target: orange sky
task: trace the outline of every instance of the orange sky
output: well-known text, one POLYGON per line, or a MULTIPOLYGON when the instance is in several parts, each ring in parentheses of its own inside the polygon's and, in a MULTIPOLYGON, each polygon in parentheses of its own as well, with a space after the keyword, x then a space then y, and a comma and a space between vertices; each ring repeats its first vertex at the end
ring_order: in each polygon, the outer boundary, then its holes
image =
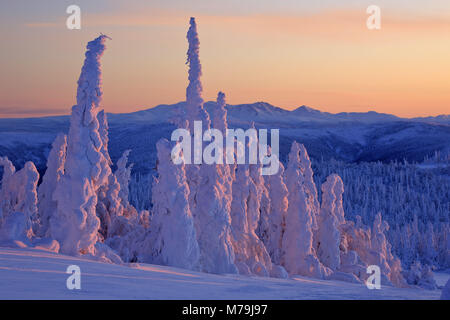
MULTIPOLYGON (((227 94, 228 103, 234 104, 264 101, 288 109, 304 105, 330 112, 375 110, 407 117, 444 114, 450 114, 450 14, 427 16, 404 14, 397 10, 382 10, 382 30, 372 32, 366 28, 367 12, 353 8, 332 8, 308 12, 217 14, 201 12, 195 14, 200 35, 204 93, 205 100, 213 100, 220 89, 227 94)), ((68 114, 75 101, 76 84, 83 62, 86 43, 101 32, 113 37, 103 58, 104 108, 109 112, 129 112, 151 107, 163 103, 174 103, 183 100, 187 83, 187 68, 184 63, 187 44, 185 37, 191 12, 184 10, 132 10, 83 12, 82 31, 70 31, 65 28, 66 12, 45 19, 28 16, 22 19, 8 20, 9 32, 5 21, 1 22, 2 57, 0 61, 0 117, 35 116, 57 114, 68 114)))

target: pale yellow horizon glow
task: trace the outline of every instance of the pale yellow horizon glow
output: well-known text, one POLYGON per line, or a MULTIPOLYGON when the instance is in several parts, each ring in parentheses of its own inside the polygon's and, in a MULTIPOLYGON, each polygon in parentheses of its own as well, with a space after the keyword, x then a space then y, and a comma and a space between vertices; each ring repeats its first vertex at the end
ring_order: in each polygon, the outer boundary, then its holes
MULTIPOLYGON (((214 100, 219 90, 225 91, 229 105, 262 101, 287 109, 295 109, 303 104, 329 113, 375 111, 404 117, 431 116, 450 113, 450 15, 435 17, 408 17, 396 12, 383 12, 381 30, 371 31, 366 28, 367 15, 364 11, 348 10, 328 10, 313 13, 297 14, 271 14, 224 16, 200 14, 196 15, 200 36, 204 94, 205 101, 214 100)), ((84 57, 85 44, 101 32, 109 35, 113 40, 107 43, 108 48, 102 60, 104 98, 102 104, 107 112, 122 113, 150 108, 160 104, 172 104, 183 100, 187 83, 187 68, 184 63, 187 44, 185 37, 190 13, 176 11, 128 12, 86 15, 81 31, 68 31, 64 26, 65 20, 44 22, 28 21, 12 34, 4 34, 3 41, 10 44, 2 54, 0 82, 0 117, 14 117, 68 114, 75 101, 76 84, 84 57)))

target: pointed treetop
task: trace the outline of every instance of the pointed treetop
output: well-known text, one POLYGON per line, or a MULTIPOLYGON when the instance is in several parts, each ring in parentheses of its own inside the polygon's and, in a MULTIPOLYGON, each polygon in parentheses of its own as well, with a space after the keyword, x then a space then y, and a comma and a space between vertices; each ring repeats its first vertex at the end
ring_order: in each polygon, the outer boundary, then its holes
POLYGON ((187 97, 186 96, 188 105, 195 107, 199 106, 203 104, 203 100, 201 95, 203 90, 200 78, 202 74, 201 65, 199 57, 200 43, 197 31, 197 26, 194 18, 191 18, 190 23, 190 27, 187 33, 187 38, 189 45, 187 53, 187 60, 186 62, 189 66, 189 77, 188 75, 189 83, 186 93, 187 97))
POLYGON ((226 99, 225 92, 224 94, 221 90, 220 92, 219 90, 217 98, 217 102, 220 107, 225 107, 226 103, 226 99))

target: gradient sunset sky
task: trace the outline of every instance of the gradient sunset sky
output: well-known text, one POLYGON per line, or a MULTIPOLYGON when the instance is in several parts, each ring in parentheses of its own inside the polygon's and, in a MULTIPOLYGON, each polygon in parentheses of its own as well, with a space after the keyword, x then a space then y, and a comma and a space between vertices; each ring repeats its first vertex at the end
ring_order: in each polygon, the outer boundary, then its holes
POLYGON ((106 111, 117 113, 141 110, 165 103, 170 104, 184 100, 187 81, 186 51, 187 47, 186 34, 190 16, 196 17, 201 43, 200 57, 202 62, 204 95, 205 100, 214 100, 219 90, 224 91, 230 104, 264 101, 283 108, 292 109, 305 105, 327 112, 362 112, 372 110, 407 117, 450 114, 450 0, 444 0, 343 0, 339 1, 267 0, 127 0, 52 0, 0 0, 0 117, 18 117, 68 114, 75 101, 76 85, 83 61, 86 43, 103 32, 114 40, 107 42, 107 50, 102 60, 104 98, 102 104, 106 111), (66 25, 66 8, 72 4, 80 5, 82 15, 82 30, 67 30, 66 25), (382 21, 381 30, 368 30, 366 8, 370 5, 381 6, 382 21))

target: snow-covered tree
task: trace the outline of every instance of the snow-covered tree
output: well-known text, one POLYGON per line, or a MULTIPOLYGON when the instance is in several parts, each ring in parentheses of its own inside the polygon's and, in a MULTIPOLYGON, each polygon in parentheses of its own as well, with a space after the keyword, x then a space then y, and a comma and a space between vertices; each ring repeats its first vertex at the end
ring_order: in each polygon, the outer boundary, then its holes
POLYGON ((286 229, 283 238, 283 255, 282 264, 290 274, 297 274, 322 278, 329 274, 330 271, 321 264, 316 255, 313 245, 313 219, 314 211, 313 204, 307 199, 309 199, 305 184, 305 178, 299 154, 301 148, 299 144, 294 141, 289 154, 289 160, 287 168, 285 172, 285 182, 289 191, 288 200, 288 208, 286 218, 286 229))
POLYGON ((319 214, 320 208, 317 189, 313 177, 313 171, 311 167, 311 161, 304 145, 302 144, 298 144, 299 152, 299 169, 302 174, 303 178, 303 182, 304 188, 306 194, 307 200, 312 211, 312 226, 313 230, 317 230, 317 218, 319 214))
POLYGON ((123 204, 126 208, 129 204, 129 186, 133 164, 127 165, 129 155, 132 150, 125 150, 121 157, 117 162, 117 169, 114 173, 120 186, 119 196, 123 204))
MULTIPOLYGON (((230 210, 231 200, 228 187, 230 182, 224 175, 223 165, 211 164, 198 165, 188 164, 186 168, 187 181, 190 189, 189 204, 194 218, 197 237, 200 250, 200 263, 203 271, 214 273, 237 273, 234 263, 234 255, 231 240, 231 225, 230 210)), ((190 27, 187 34, 189 46, 187 54, 187 63, 189 67, 189 84, 186 91, 186 112, 187 125, 192 136, 194 131, 194 121, 202 121, 202 133, 210 128, 210 118, 203 106, 201 75, 201 66, 199 56, 199 42, 195 18, 190 18, 190 27)), ((191 148, 195 151, 192 154, 193 159, 202 157, 203 148, 191 148)))
POLYGON ((418 260, 412 264, 409 270, 404 272, 406 282, 410 285, 426 289, 431 290, 437 289, 437 285, 432 272, 430 266, 426 265, 422 266, 422 265, 418 260))
POLYGON ((107 116, 104 110, 100 110, 102 111, 99 111, 97 116, 99 124, 99 128, 98 130, 100 137, 102 141, 101 152, 104 156, 108 162, 110 166, 112 165, 112 161, 110 157, 108 149, 109 143, 109 126, 107 118, 107 116))
POLYGON ((37 235, 42 237, 46 236, 50 236, 49 223, 50 225, 50 219, 55 213, 57 209, 57 203, 53 198, 53 194, 60 179, 64 174, 64 166, 66 157, 67 141, 67 135, 60 133, 57 136, 52 145, 52 148, 47 159, 47 168, 38 189, 38 207, 40 226, 37 232, 37 235))
POLYGON ((342 181, 338 175, 334 174, 328 177, 325 183, 322 184, 322 200, 318 222, 317 241, 317 254, 321 262, 326 266, 335 271, 339 268, 341 263, 340 258, 341 253, 340 248, 341 240, 340 225, 342 222, 339 217, 340 212, 338 208, 342 206, 342 196, 340 200, 338 195, 342 195, 343 187, 342 181))
POLYGON ((0 241, 21 241, 29 244, 34 235, 33 228, 38 221, 37 196, 37 185, 39 178, 39 174, 35 166, 32 162, 27 162, 21 170, 17 171, 11 161, 4 157, 0 159, 0 164, 4 170, 0 192, 0 241))
MULTIPOLYGON (((235 166, 235 178, 232 189, 233 197, 231 205, 233 245, 236 258, 236 266, 238 267, 239 273, 248 275, 253 274, 261 276, 269 276, 272 268, 272 263, 269 255, 263 243, 256 234, 260 215, 260 206, 262 194, 261 182, 257 179, 252 178, 251 173, 250 165, 246 164, 239 164, 235 166)), ((258 171, 258 167, 253 169, 258 171)))
POLYGON ((115 173, 110 175, 108 184, 106 190, 105 197, 102 197, 101 217, 107 222, 106 227, 106 235, 105 243, 116 251, 124 261, 138 261, 142 250, 141 246, 145 238, 146 232, 149 227, 149 212, 146 210, 137 211, 136 208, 129 203, 129 185, 132 165, 127 167, 128 157, 130 150, 126 150, 118 161, 115 173))
POLYGON ((385 233, 389 228, 389 224, 385 221, 382 220, 381 213, 378 213, 375 218, 373 225, 372 231, 371 244, 372 254, 368 264, 378 265, 381 269, 382 274, 386 276, 392 284, 399 286, 405 285, 403 277, 401 273, 401 264, 399 258, 394 257, 391 251, 391 246, 387 240, 385 233))
POLYGON ((270 211, 262 210, 257 234, 263 242, 273 262, 278 265, 281 263, 282 249, 282 241, 286 225, 286 217, 288 205, 288 191, 284 181, 284 166, 280 161, 279 166, 279 170, 276 174, 264 176, 270 202, 270 211))
POLYGON ((108 178, 111 173, 108 160, 102 152, 103 143, 99 131, 99 123, 98 118, 99 106, 102 96, 100 59, 105 49, 106 36, 102 35, 88 43, 83 67, 78 81, 77 98, 77 103, 72 109, 69 132, 67 140, 67 150, 64 175, 60 178, 53 197, 57 203, 57 212, 50 220, 50 226, 51 236, 60 243, 62 253, 73 255, 88 254, 95 254, 95 245, 97 241, 100 222, 96 214, 97 192, 100 187, 108 183, 108 178))
POLYGON ((195 18, 191 17, 190 22, 190 27, 187 33, 188 47, 186 64, 189 64, 188 77, 189 83, 186 92, 186 116, 191 134, 193 133, 194 127, 194 121, 203 121, 204 127, 209 127, 209 115, 203 107, 203 102, 202 93, 203 89, 201 81, 202 69, 199 56, 200 44, 195 18))
POLYGON ((354 221, 357 215, 361 215, 361 222, 371 225, 378 212, 383 212, 383 218, 389 223, 390 227, 386 232, 387 241, 392 245, 392 252, 401 259, 403 268, 408 269, 418 258, 422 264, 430 264, 436 267, 445 269, 450 267, 450 256, 448 252, 448 236, 450 227, 448 211, 448 205, 441 200, 447 198, 447 189, 448 182, 441 169, 425 170, 416 165, 405 162, 399 162, 383 163, 379 162, 363 163, 349 163, 333 160, 317 160, 313 162, 316 183, 324 181, 327 176, 333 173, 339 174, 344 182, 346 191, 343 197, 343 206, 345 211, 347 222, 354 221), (432 222, 432 229, 428 226, 428 222, 432 222))
POLYGON ((172 162, 171 155, 171 145, 167 140, 163 139, 157 143, 158 165, 157 163, 158 177, 155 181, 152 188, 153 196, 153 215, 151 223, 151 229, 149 237, 146 241, 149 241, 150 252, 145 254, 152 263, 166 265, 194 270, 199 270, 200 251, 198 246, 194 222, 189 206, 189 189, 185 175, 185 168, 183 164, 176 165, 172 162))

